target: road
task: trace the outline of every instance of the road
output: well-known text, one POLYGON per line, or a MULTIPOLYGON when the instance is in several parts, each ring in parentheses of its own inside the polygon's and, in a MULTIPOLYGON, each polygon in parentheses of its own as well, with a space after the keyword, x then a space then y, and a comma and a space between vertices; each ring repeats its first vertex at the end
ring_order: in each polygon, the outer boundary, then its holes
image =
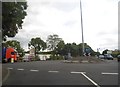
POLYGON ((3 64, 3 66, 7 67, 9 69, 10 73, 10 74, 7 79, 3 84, 4 85, 92 85, 97 87, 101 87, 103 85, 118 85, 118 62, 115 60, 106 60, 106 62, 98 63, 64 63, 63 60, 55 61, 42 61, 24 62, 20 62, 12 64, 10 63, 3 64))

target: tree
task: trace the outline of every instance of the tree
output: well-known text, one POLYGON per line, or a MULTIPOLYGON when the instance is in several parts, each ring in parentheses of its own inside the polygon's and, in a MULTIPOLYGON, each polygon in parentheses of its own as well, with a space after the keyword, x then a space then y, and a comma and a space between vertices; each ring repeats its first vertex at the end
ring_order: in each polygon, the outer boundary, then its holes
POLYGON ((25 55, 24 50, 20 45, 20 42, 16 40, 10 40, 12 41, 8 41, 5 43, 5 47, 11 47, 15 49, 19 55, 21 57, 25 55))
POLYGON ((103 55, 106 54, 108 53, 106 52, 110 50, 107 49, 102 52, 103 55))
MULTIPOLYGON (((84 43, 85 50, 86 55, 87 54, 90 53, 90 55, 94 56, 95 54, 95 53, 91 47, 86 43, 84 43)), ((82 45, 83 43, 81 43, 78 45, 79 49, 79 55, 82 56, 83 56, 82 49, 82 45)))
POLYGON ((17 2, 2 2, 2 37, 4 41, 5 41, 7 37, 13 37, 18 33, 18 29, 22 29, 22 26, 23 20, 27 14, 25 10, 27 9, 27 2, 19 2, 15 1, 17 2))
POLYGON ((72 46, 71 48, 71 43, 66 43, 68 44, 65 44, 63 51, 64 56, 65 55, 68 55, 69 51, 71 54, 72 46))
POLYGON ((28 44, 29 47, 32 46, 35 48, 35 57, 37 52, 38 53, 40 50, 45 50, 46 48, 46 44, 41 38, 37 37, 36 38, 32 38, 30 42, 28 44))
POLYGON ((54 51, 56 47, 60 41, 62 41, 61 37, 60 39, 58 35, 54 34, 55 35, 49 35, 47 39, 47 45, 48 49, 53 51, 53 49, 54 51))
POLYGON ((61 40, 57 45, 55 50, 57 51, 57 54, 64 55, 64 51, 63 50, 65 46, 65 44, 63 40, 61 40))
POLYGON ((72 43, 71 46, 71 55, 74 56, 78 56, 79 54, 79 49, 78 45, 75 44, 77 43, 72 43))

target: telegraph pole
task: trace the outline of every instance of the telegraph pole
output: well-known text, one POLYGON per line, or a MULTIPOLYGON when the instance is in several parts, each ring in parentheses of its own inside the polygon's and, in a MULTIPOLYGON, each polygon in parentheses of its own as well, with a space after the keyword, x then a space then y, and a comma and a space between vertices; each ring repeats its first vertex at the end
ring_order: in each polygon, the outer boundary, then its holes
POLYGON ((82 7, 81 0, 80 1, 80 8, 81 20, 81 25, 82 37, 82 48, 83 56, 85 52, 84 41, 83 28, 83 24, 82 11, 82 7))

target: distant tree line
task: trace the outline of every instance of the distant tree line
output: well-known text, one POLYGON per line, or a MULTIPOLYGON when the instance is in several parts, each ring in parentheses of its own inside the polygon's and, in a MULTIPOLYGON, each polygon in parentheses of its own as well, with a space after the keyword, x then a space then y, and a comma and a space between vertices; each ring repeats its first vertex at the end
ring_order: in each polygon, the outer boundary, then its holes
MULTIPOLYGON (((47 49, 50 50, 51 54, 54 55, 59 55, 63 56, 69 54, 67 53, 71 53, 71 56, 75 56, 74 57, 78 56, 82 56, 83 55, 82 50, 82 43, 78 44, 74 43, 76 42, 72 43, 69 43, 65 44, 64 40, 61 39, 63 38, 59 38, 59 36, 55 34, 51 35, 49 35, 45 43, 43 40, 42 41, 40 37, 32 38, 30 42, 28 44, 29 47, 32 46, 35 48, 35 52, 38 53, 43 50, 47 49)), ((86 44, 88 43, 84 43, 85 47, 85 49, 89 49, 90 52, 92 56, 96 55, 96 52, 93 50, 92 49, 89 45, 86 44)))
MULTIPOLYGON (((37 56, 37 54, 52 54, 52 57, 56 57, 55 58, 60 56, 62 57, 66 55, 68 55, 68 52, 69 54, 70 52, 72 57, 83 56, 82 49, 82 43, 78 44, 74 43, 76 42, 70 43, 66 43, 66 45, 64 41, 61 37, 60 39, 59 36, 55 34, 53 35, 49 35, 46 41, 43 41, 40 37, 32 38, 31 39, 28 43, 29 50, 31 46, 35 48, 35 56, 37 56), (44 52, 43 52, 45 49, 46 51, 46 49, 50 51, 44 52)), ((20 56, 21 57, 25 55, 25 53, 29 53, 29 51, 25 52, 25 50, 20 46, 20 42, 16 40, 12 40, 10 41, 5 42, 7 43, 3 43, 3 47, 10 47, 8 46, 12 47, 17 50, 17 51, 20 56)), ((86 54, 88 49, 89 51, 87 52, 89 52, 91 56, 100 55, 100 53, 99 52, 95 52, 87 43, 84 43, 85 49, 86 54)), ((120 55, 120 51, 114 51, 112 54, 112 56, 116 57, 119 53, 120 55)), ((106 54, 108 53, 106 52, 110 50, 107 49, 102 52, 103 55, 106 54)))
MULTIPOLYGON (((76 57, 77 56, 82 56, 82 43, 78 44, 74 43, 69 43, 65 44, 64 40, 61 39, 63 38, 59 38, 59 36, 55 34, 53 35, 49 35, 46 41, 43 41, 40 37, 32 38, 31 39, 28 44, 29 49, 32 45, 35 49, 35 55, 41 53, 45 53, 42 51, 46 49, 50 51, 46 53, 49 53, 53 55, 59 55, 63 56, 69 54, 67 53, 71 53, 71 55, 76 57)), ((24 49, 20 46, 20 42, 16 40, 10 40, 12 41, 8 41, 5 43, 4 44, 5 47, 9 47, 9 46, 14 48, 20 53, 22 53, 22 50, 24 53, 24 49)), ((93 57, 95 55, 95 53, 89 45, 86 44, 88 43, 84 43, 85 47, 85 48, 89 48, 91 52, 90 52, 93 57)))

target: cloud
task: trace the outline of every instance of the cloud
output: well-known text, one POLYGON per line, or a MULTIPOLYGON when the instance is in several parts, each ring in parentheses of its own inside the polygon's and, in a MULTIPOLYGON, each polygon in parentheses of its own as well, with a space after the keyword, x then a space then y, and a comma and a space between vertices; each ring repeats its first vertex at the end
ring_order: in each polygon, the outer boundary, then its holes
POLYGON ((67 21, 64 25, 66 26, 70 26, 70 27, 74 25, 74 23, 75 25, 77 21, 73 20, 71 20, 67 21))
MULTIPOLYGON (((53 34, 58 34, 60 38, 61 38, 67 43, 69 43, 76 42, 77 44, 82 42, 81 27, 80 9, 79 2, 80 0, 34 0, 28 0, 28 7, 27 12, 28 14, 24 20, 23 29, 19 31, 18 36, 17 34, 15 38, 12 39, 17 39, 21 42, 23 47, 27 47, 27 44, 32 37, 41 37, 45 42, 46 40, 48 35, 53 34)), ((117 3, 118 5, 118 0, 82 0, 82 5, 83 21, 84 37, 84 41, 89 45, 95 50, 98 48, 102 48, 101 49, 105 48, 109 47, 107 48, 113 49, 117 47, 118 40, 117 38, 118 32, 117 34, 118 27, 117 29, 118 23, 117 25, 118 15, 118 8, 117 3)))
POLYGON ((78 3, 73 1, 74 2, 71 2, 67 1, 69 2, 57 2, 53 4, 53 7, 59 10, 67 12, 74 10, 75 8, 79 6, 79 4, 78 3))

